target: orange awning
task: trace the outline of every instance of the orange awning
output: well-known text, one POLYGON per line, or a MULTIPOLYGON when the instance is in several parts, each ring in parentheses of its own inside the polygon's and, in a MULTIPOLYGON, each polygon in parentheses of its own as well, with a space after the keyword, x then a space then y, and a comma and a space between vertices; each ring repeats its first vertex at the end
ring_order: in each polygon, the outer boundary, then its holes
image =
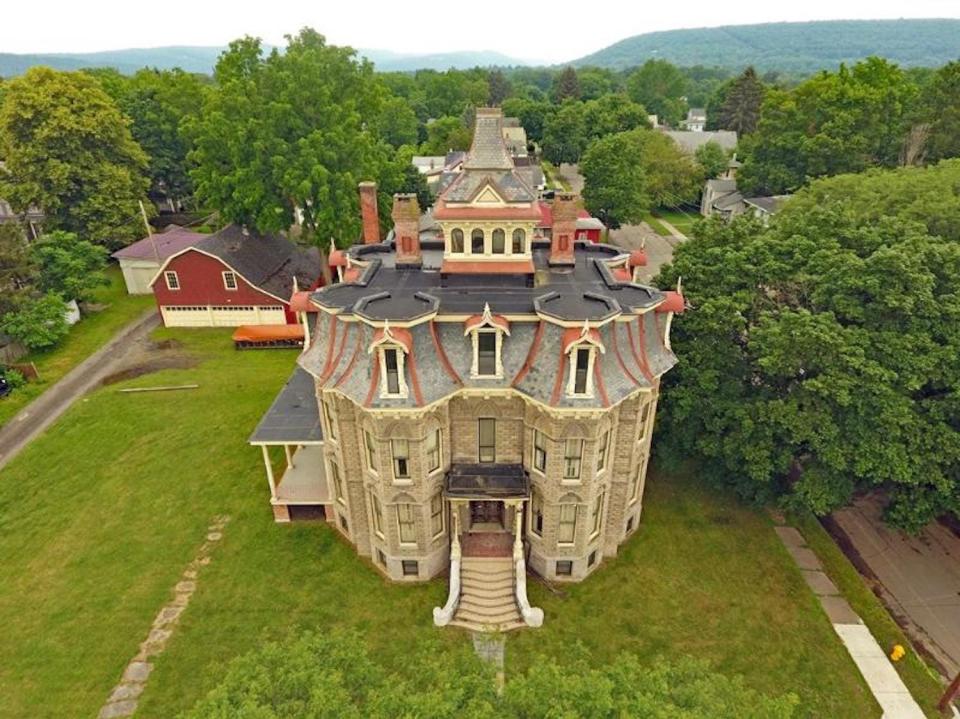
POLYGON ((288 324, 286 325, 251 325, 241 326, 236 329, 232 337, 234 342, 260 342, 271 341, 304 340, 304 328, 298 324, 288 324))

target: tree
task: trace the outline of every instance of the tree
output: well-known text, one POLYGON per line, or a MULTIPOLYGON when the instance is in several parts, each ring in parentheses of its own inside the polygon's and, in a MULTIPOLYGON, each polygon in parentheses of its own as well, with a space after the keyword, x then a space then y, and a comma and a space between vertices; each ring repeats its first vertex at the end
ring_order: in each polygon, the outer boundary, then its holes
POLYGON ((416 115, 408 101, 400 97, 390 96, 385 98, 379 129, 385 141, 395 148, 405 145, 413 145, 417 143, 419 138, 419 123, 416 115))
POLYGON ((708 179, 717 178, 727 170, 729 163, 729 158, 726 151, 716 142, 711 141, 699 146, 695 152, 695 159, 702 169, 704 177, 708 179))
POLYGON ((0 174, 0 193, 18 213, 33 207, 43 208, 47 227, 76 233, 85 239, 111 247, 117 247, 142 236, 143 230, 138 201, 145 200, 147 156, 133 139, 128 124, 115 104, 94 78, 82 73, 57 71, 37 66, 7 84, 0 112, 0 155, 5 159, 5 168, 0 174))
POLYGON ((741 136, 754 132, 760 119, 760 112, 766 90, 764 85, 757 76, 753 67, 748 67, 743 74, 726 86, 723 98, 717 113, 717 128, 735 131, 741 136))
POLYGON ((567 100, 579 100, 581 96, 579 82, 576 70, 572 66, 568 66, 558 75, 553 87, 552 96, 555 103, 560 104, 567 100))
POLYGON ((217 63, 215 74, 218 90, 208 96, 202 113, 187 125, 196 146, 189 157, 197 165, 191 172, 198 196, 218 209, 226 220, 250 225, 264 232, 285 231, 299 218, 302 241, 319 247, 325 276, 330 274, 326 256, 332 246, 351 243, 360 232, 358 182, 376 178, 393 153, 377 132, 384 102, 384 87, 375 79, 371 63, 357 59, 354 50, 328 45, 323 36, 307 27, 289 40, 285 53, 275 49, 264 57, 259 39, 248 38, 233 42, 217 63))
POLYGON ((546 119, 553 110, 552 105, 548 102, 512 97, 503 102, 502 109, 505 116, 518 117, 530 141, 538 142, 542 140, 546 119))
POLYGON ((660 121, 669 125, 676 125, 683 117, 686 110, 686 102, 682 99, 685 88, 685 78, 677 68, 665 60, 651 59, 628 76, 627 83, 627 93, 633 101, 645 107, 649 112, 657 115, 660 121))
POLYGON ((842 65, 837 73, 823 72, 791 90, 770 90, 764 100, 757 130, 743 146, 745 150, 744 166, 739 178, 742 188, 754 194, 779 194, 795 190, 811 179, 850 172, 858 172, 871 167, 895 167, 898 163, 909 121, 909 111, 916 97, 917 89, 896 66, 878 58, 869 58, 849 69, 842 65))
POLYGON ((628 131, 638 128, 649 128, 648 112, 644 108, 623 95, 607 94, 598 99, 585 102, 582 106, 583 120, 585 131, 588 141, 611 134, 628 131))
POLYGON ((922 109, 920 121, 929 127, 929 136, 926 143, 926 157, 931 161, 960 156, 960 61, 954 61, 940 68, 925 88, 919 105, 922 109))
POLYGON ((554 164, 578 162, 587 142, 581 103, 569 100, 547 117, 545 121, 542 142, 542 148, 544 157, 554 164))
POLYGON ((421 146, 421 152, 426 155, 443 155, 452 150, 469 150, 472 138, 472 132, 464 123, 461 118, 448 116, 437 119, 427 125, 427 139, 421 146))
POLYGON ((587 101, 601 98, 606 95, 621 93, 623 89, 622 76, 606 68, 592 67, 585 67, 577 70, 577 78, 580 90, 580 99, 587 101))
POLYGON ((595 141, 585 153, 580 164, 580 171, 584 178, 583 198, 587 209, 607 225, 615 228, 623 224, 638 224, 650 209, 651 201, 647 188, 647 177, 642 163, 638 161, 643 151, 643 142, 637 133, 622 133, 607 136, 595 141))
POLYGON ((19 301, 12 310, 0 316, 0 331, 20 342, 30 349, 38 350, 55 346, 67 335, 69 328, 66 320, 65 305, 62 297, 55 293, 49 293, 42 295, 29 297, 19 301))
POLYGON ((68 300, 89 300, 91 291, 97 287, 109 284, 104 272, 107 262, 107 249, 80 239, 73 233, 55 231, 45 234, 31 245, 31 251, 40 270, 39 288, 45 292, 53 292, 68 300))
POLYGON ((489 94, 487 100, 488 106, 499 106, 511 95, 512 87, 510 82, 501 70, 495 69, 488 73, 488 80, 489 94))
POLYGON ((12 310, 33 290, 38 280, 38 268, 27 241, 24 228, 15 222, 0 223, 0 317, 12 310))
POLYGON ((502 696, 497 693, 492 670, 466 649, 440 654, 434 644, 413 651, 409 664, 417 670, 393 675, 371 658, 360 635, 336 632, 327 636, 308 633, 293 641, 271 643, 232 662, 223 681, 184 715, 185 719, 209 719, 238 716, 277 719, 288 717, 331 717, 383 719, 398 717, 429 717, 439 719, 521 717, 528 719, 583 716, 604 719, 633 716, 655 719, 692 719, 707 716, 717 719, 790 719, 798 702, 793 694, 772 699, 748 688, 740 677, 729 678, 712 671, 706 663, 687 658, 672 664, 658 661, 652 667, 627 654, 597 668, 584 660, 561 666, 551 659, 539 657, 527 674, 511 675, 502 696))
POLYGON ((664 449, 677 456, 697 458, 706 479, 732 484, 743 496, 764 501, 779 497, 787 504, 825 514, 848 502, 857 490, 883 486, 892 499, 886 518, 906 530, 917 530, 939 513, 960 511, 960 390, 960 322, 960 199, 951 191, 960 181, 960 161, 946 161, 935 167, 878 171, 819 180, 795 195, 767 228, 751 218, 700 223, 695 239, 676 250, 673 264, 663 269, 656 282, 669 287, 682 275, 687 301, 696 309, 677 318, 671 344, 683 361, 668 378, 663 407, 664 449))

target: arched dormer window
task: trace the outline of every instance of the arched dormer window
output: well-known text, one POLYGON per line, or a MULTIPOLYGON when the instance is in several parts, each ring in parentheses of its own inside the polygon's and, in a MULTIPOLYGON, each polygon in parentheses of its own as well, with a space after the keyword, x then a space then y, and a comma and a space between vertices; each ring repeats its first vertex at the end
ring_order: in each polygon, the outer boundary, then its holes
POLYGON ((471 234, 471 254, 478 255, 482 255, 484 252, 484 233, 482 229, 476 227, 471 234))
POLYGON ((450 253, 464 253, 464 234, 463 230, 459 228, 456 228, 451 231, 451 240, 450 253))
POLYGON ((579 330, 572 328, 565 331, 563 341, 564 352, 568 358, 568 372, 567 395, 571 397, 592 397, 594 368, 597 353, 604 353, 605 349, 601 341, 598 330, 589 328, 589 322, 585 322, 583 328, 579 330))
POLYGON ((405 398, 409 395, 405 377, 405 357, 410 352, 412 345, 412 338, 408 330, 402 329, 391 329, 387 323, 383 328, 377 329, 368 352, 377 354, 381 379, 380 396, 386 398, 405 398))
POLYGON ((525 230, 518 228, 512 232, 512 249, 511 247, 512 254, 524 254, 526 251, 526 241, 525 230))
POLYGON ((493 230, 492 235, 492 241, 491 252, 494 254, 504 254, 506 250, 505 243, 505 233, 503 229, 498 228, 493 230))
POLYGON ((510 334, 509 323, 505 318, 499 315, 492 315, 488 302, 482 314, 469 317, 465 324, 465 335, 471 335, 473 346, 473 360, 471 370, 471 376, 475 378, 500 378, 504 375, 501 355, 503 336, 510 334))

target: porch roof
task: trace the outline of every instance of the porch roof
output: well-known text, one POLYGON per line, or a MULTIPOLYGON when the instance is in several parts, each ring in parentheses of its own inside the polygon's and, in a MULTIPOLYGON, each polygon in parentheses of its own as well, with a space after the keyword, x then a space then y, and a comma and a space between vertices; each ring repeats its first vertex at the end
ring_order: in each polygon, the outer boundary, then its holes
POLYGON ((262 418, 248 441, 251 445, 302 444, 322 444, 323 438, 314 378, 307 372, 298 366, 262 418))
POLYGON ((446 493, 447 497, 481 499, 499 499, 529 496, 529 483, 527 475, 521 464, 501 464, 485 463, 483 464, 453 464, 447 475, 446 484, 446 493))

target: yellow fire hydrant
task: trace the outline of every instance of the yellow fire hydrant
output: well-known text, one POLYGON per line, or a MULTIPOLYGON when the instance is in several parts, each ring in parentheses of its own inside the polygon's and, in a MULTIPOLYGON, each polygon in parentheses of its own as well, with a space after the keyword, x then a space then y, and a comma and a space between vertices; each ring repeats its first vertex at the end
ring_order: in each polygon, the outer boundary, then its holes
POLYGON ((890 654, 890 658, 893 662, 897 662, 905 656, 906 651, 902 645, 898 644, 894 645, 890 654))

